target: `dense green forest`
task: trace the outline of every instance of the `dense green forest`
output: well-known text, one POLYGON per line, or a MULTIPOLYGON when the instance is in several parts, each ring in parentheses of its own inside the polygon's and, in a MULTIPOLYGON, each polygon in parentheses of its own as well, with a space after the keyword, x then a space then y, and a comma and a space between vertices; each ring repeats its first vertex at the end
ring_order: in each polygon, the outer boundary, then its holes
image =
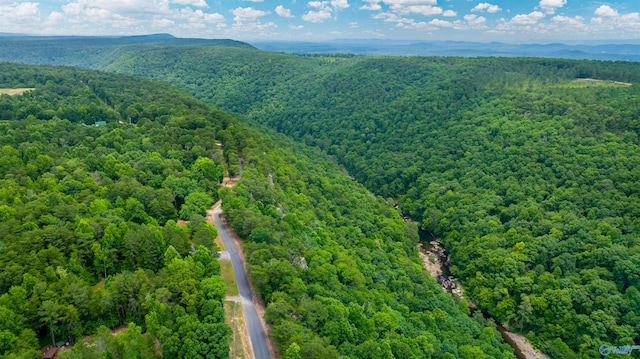
MULTIPOLYGON (((352 176, 390 204, 394 203, 429 233, 442 239, 470 300, 497 319, 523 332, 539 347, 556 358, 597 358, 600 344, 622 345, 640 343, 640 267, 639 146, 640 65, 634 63, 535 59, 411 57, 301 56, 264 52, 249 48, 204 46, 177 47, 166 44, 127 49, 99 64, 99 53, 88 66, 166 80, 209 103, 239 115, 245 122, 263 124, 334 157, 352 176)), ((247 246, 252 255, 265 255, 259 245, 287 245, 290 264, 304 256, 293 250, 287 234, 306 244, 295 229, 275 229, 270 220, 289 212, 278 205, 277 186, 248 190, 250 179, 229 197, 230 204, 260 212, 259 219, 232 208, 226 208, 237 231, 258 244, 247 246)), ((263 296, 272 303, 280 303, 278 286, 261 279, 252 257, 249 262, 263 296)), ((273 166, 260 175, 266 180, 278 177, 273 166)), ((369 237, 359 222, 357 228, 369 237)))
MULTIPOLYGON (((253 150, 245 149, 243 179, 233 192, 225 195, 222 205, 225 215, 241 237, 246 238, 247 266, 252 279, 267 304, 265 319, 271 326, 271 336, 283 354, 300 352, 302 358, 412 358, 416 357, 451 358, 514 358, 508 346, 501 342, 492 322, 486 320, 479 314, 470 319, 467 302, 455 301, 443 291, 422 265, 416 250, 418 236, 416 224, 404 222, 397 211, 350 179, 315 151, 306 149, 300 145, 288 144, 289 151, 269 145, 253 150)), ((287 144, 288 140, 281 138, 278 143, 287 144)))
POLYGON ((326 358, 336 357, 367 358, 515 358, 509 346, 502 342, 494 324, 478 314, 470 318, 467 304, 447 296, 423 268, 415 248, 418 238, 417 225, 404 222, 397 211, 350 179, 317 150, 304 148, 281 136, 276 142, 165 84, 124 76, 62 68, 0 64, 0 88, 36 88, 17 96, 0 95, 0 136, 3 147, 0 159, 0 269, 1 355, 8 358, 38 357, 37 347, 61 340, 76 343, 62 358, 126 357, 158 357, 152 338, 158 338, 164 358, 227 357, 230 330, 223 322, 224 283, 221 279, 212 241, 216 230, 203 221, 202 212, 216 199, 222 159, 215 142, 223 143, 225 159, 231 164, 243 157, 243 180, 234 190, 221 190, 225 215, 245 240, 250 276, 264 299, 272 337, 283 357, 326 358), (90 333, 100 345, 85 344, 79 339, 90 333), (114 338, 109 331, 126 323, 127 330, 114 338), (188 228, 175 225, 178 217, 190 219, 188 228))
POLYGON ((247 120, 261 123, 334 156, 356 179, 380 196, 397 199, 402 210, 435 236, 440 237, 451 255, 454 273, 461 278, 469 298, 497 319, 523 331, 541 348, 554 357, 597 357, 601 343, 620 345, 637 343, 640 326, 638 235, 638 189, 639 85, 629 85, 639 80, 639 64, 539 59, 381 58, 344 56, 297 56, 227 48, 200 49, 198 54, 167 48, 146 51, 118 59, 108 69, 166 79, 211 103, 243 115, 247 120))
POLYGON ((90 358, 159 357, 149 334, 158 339, 164 358, 227 357, 230 330, 225 323, 222 302, 226 290, 214 252, 215 228, 204 221, 205 212, 217 197, 217 186, 222 172, 214 137, 223 133, 230 119, 168 85, 128 77, 65 69, 0 64, 0 88, 24 87, 36 89, 16 96, 0 95, 0 333, 0 358, 38 358, 40 346, 63 342, 78 343, 63 358, 90 358), (102 345, 83 346, 81 336, 98 332, 102 345), (123 119, 119 109, 128 116, 136 113, 139 125, 118 124, 123 119), (127 332, 112 338, 110 330, 127 323, 127 332), (189 227, 179 227, 175 223, 179 216, 191 220, 189 227), (105 126, 94 126, 95 120, 106 121, 105 126))

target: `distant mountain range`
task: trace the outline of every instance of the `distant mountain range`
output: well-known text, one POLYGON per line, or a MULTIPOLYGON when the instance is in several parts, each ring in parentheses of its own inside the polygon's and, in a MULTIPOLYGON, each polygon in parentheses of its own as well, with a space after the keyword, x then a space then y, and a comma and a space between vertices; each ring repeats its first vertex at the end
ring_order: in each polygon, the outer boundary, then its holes
POLYGON ((418 41, 396 40, 335 40, 323 42, 260 41, 250 42, 256 47, 263 50, 289 53, 306 54, 336 54, 340 53, 349 54, 378 55, 413 56, 454 56, 473 57, 486 56, 509 57, 538 57, 624 61, 640 62, 640 43, 631 40, 627 43, 609 43, 595 42, 587 44, 565 44, 561 43, 539 44, 511 44, 495 42, 486 43, 455 41, 418 41))
MULTIPOLYGON (((51 63, 51 52, 57 52, 58 58, 61 44, 67 51, 75 49, 74 56, 94 51, 114 50, 114 46, 147 44, 152 45, 212 45, 238 47, 253 47, 267 51, 301 54, 343 54, 393 56, 450 56, 473 57, 536 57, 640 62, 640 40, 593 41, 584 43, 512 44, 496 42, 437 41, 358 39, 344 39, 319 42, 283 41, 253 41, 249 43, 226 39, 211 39, 177 38, 170 34, 156 34, 133 36, 94 37, 72 36, 31 36, 20 34, 0 32, 0 59, 5 60, 32 63, 51 63), (24 58, 24 47, 37 50, 32 56, 44 56, 41 60, 24 58), (13 56, 17 51, 20 56, 13 56)), ((85 64, 76 64, 84 67, 97 67, 85 64)))
POLYGON ((14 37, 25 36, 29 36, 27 35, 15 33, 0 32, 0 37, 14 37))
MULTIPOLYGON (((122 36, 95 36, 97 38, 137 38, 154 39, 152 38, 161 39, 172 39, 176 37, 172 35, 167 33, 159 33, 157 34, 140 35, 122 36)), ((4 32, 0 32, 0 37, 15 37, 48 38, 74 38, 91 37, 95 37, 93 36, 50 36, 32 35, 17 33, 4 32)))
POLYGON ((226 39, 211 39, 177 38, 169 34, 156 34, 135 36, 107 37, 61 36, 34 36, 10 34, 0 35, 0 61, 16 62, 30 64, 45 64, 60 65, 98 69, 103 69, 120 57, 145 49, 164 47, 197 46, 219 46, 245 48, 254 48, 245 42, 226 39))
POLYGON ((248 43, 227 39, 210 39, 188 38, 178 38, 170 34, 162 33, 145 35, 123 36, 38 36, 10 33, 4 33, 0 32, 0 42, 4 42, 11 41, 49 43, 61 43, 92 44, 97 46, 112 45, 125 45, 142 43, 159 44, 167 44, 192 45, 196 44, 201 45, 213 45, 239 47, 252 47, 248 43))

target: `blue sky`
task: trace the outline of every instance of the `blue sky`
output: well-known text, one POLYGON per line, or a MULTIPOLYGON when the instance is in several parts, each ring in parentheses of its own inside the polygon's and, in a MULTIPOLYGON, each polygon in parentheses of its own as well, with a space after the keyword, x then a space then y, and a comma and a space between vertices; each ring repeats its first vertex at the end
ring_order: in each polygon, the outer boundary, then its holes
POLYGON ((611 1, 543 0, 523 0, 511 1, 499 0, 318 0, 311 1, 293 0, 224 0, 0 0, 0 32, 13 32, 52 35, 132 35, 154 33, 169 33, 180 37, 229 38, 241 40, 285 40, 318 41, 331 39, 360 38, 526 42, 617 39, 640 39, 640 0, 611 1))

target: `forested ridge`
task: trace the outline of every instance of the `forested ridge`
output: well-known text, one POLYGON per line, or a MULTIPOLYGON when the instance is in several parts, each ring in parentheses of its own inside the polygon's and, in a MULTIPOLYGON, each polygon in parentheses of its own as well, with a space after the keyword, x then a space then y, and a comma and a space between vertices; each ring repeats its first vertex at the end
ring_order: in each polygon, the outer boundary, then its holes
POLYGON ((163 357, 167 358, 228 357, 230 330, 225 323, 222 302, 226 290, 214 252, 215 228, 204 221, 205 212, 217 197, 217 184, 221 178, 221 168, 214 137, 229 124, 229 118, 168 85, 129 77, 60 68, 19 66, 1 63, 0 88, 25 87, 35 89, 16 96, 0 95, 0 356, 4 358, 38 358, 40 346, 69 342, 76 345, 60 357, 83 358, 163 357), (140 125, 122 124, 119 109, 129 107, 140 125), (99 345, 85 345, 82 336, 96 333, 99 345), (114 337, 109 330, 127 324, 127 331, 114 337), (189 227, 176 226, 178 216, 191 220, 189 227), (94 121, 106 121, 106 125, 97 127, 94 121), (151 336, 158 339, 158 352, 151 336))
POLYGON ((523 331, 538 346, 554 357, 599 357, 598 348, 603 343, 620 345, 636 343, 639 330, 638 259, 638 95, 638 65, 631 63, 539 59, 461 58, 413 58, 333 56, 296 56, 241 49, 206 49, 208 55, 189 62, 189 53, 160 48, 140 55, 144 63, 133 56, 111 65, 109 69, 165 79, 214 104, 244 115, 248 120, 259 122, 334 156, 357 179, 382 197, 396 198, 402 211, 443 241, 451 256, 454 274, 460 276, 469 298, 497 319, 523 331), (163 52, 174 61, 164 66, 163 52))
POLYGON ((204 210, 218 197, 217 184, 221 177, 221 156, 215 143, 222 142, 226 161, 231 165, 243 156, 243 177, 237 188, 221 190, 225 214, 245 241, 250 276, 267 304, 266 315, 272 338, 285 358, 327 358, 339 356, 357 358, 424 357, 445 358, 514 358, 511 349, 501 341, 494 324, 478 315, 470 319, 468 306, 447 296, 421 266, 416 250, 417 226, 405 223, 398 212, 351 180, 317 150, 306 149, 281 136, 276 142, 167 85, 138 78, 56 67, 38 67, 0 63, 1 88, 36 88, 17 96, 0 95, 1 178, 0 203, 0 281, 1 339, 0 355, 9 358, 38 357, 38 348, 54 341, 69 341, 76 345, 62 358, 123 357, 158 357, 152 338, 158 338, 163 358, 227 357, 230 330, 223 322, 224 283, 221 279, 212 241, 216 231, 201 218, 204 210), (93 333, 99 345, 84 345, 81 337, 93 333), (129 322, 127 331, 114 337, 109 330, 129 322), (187 228, 175 225, 179 217, 191 220, 187 228))
POLYGON ((156 35, 111 37, 94 37, 72 36, 68 37, 32 36, 0 37, 0 60, 28 64, 45 64, 97 69, 103 68, 124 55, 150 49, 172 47, 197 47, 222 46, 226 47, 253 48, 248 43, 226 39, 192 39, 176 38, 168 34, 154 34, 156 35))
MULTIPOLYGON (((597 357, 600 344, 627 345, 638 343, 640 302, 638 245, 639 115, 639 65, 634 63, 539 59, 330 56, 296 56, 240 48, 195 46, 188 48, 160 46, 112 57, 105 69, 167 80, 207 102, 240 115, 245 121, 263 124, 330 155, 369 190, 395 203, 429 233, 441 238, 470 299, 499 320, 526 334, 537 346, 556 358, 597 357)), ((245 230, 247 216, 240 216, 233 226, 255 242, 274 240, 278 236, 245 230)), ((255 209, 267 217, 277 217, 262 199, 255 209)), ((252 190, 244 195, 245 206, 255 201, 256 194, 252 190)), ((242 187, 231 196, 237 204, 243 197, 242 187)), ((271 285, 260 288, 269 299, 271 285)))

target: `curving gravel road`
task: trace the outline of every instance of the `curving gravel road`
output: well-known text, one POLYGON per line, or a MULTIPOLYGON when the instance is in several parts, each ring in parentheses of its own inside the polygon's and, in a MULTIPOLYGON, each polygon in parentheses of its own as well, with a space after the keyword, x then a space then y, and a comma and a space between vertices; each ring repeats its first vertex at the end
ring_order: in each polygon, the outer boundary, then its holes
POLYGON ((224 243, 232 263, 234 274, 237 284, 242 304, 244 316, 254 353, 254 358, 259 359, 270 359, 269 350, 267 344, 267 336, 262 325, 253 302, 251 289, 246 274, 243 262, 239 254, 235 243, 228 231, 220 216, 222 212, 219 204, 213 211, 213 220, 220 236, 224 243))

